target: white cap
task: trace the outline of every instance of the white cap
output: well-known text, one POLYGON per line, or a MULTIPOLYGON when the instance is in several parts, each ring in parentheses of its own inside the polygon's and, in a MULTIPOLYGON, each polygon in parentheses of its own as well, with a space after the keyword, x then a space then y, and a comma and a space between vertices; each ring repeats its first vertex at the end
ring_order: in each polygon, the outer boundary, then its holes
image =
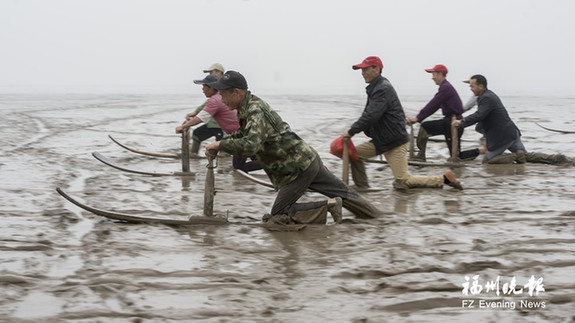
POLYGON ((225 70, 222 64, 218 63, 214 63, 207 69, 203 70, 204 73, 208 73, 214 70, 218 70, 222 72, 223 74, 225 71, 225 70))

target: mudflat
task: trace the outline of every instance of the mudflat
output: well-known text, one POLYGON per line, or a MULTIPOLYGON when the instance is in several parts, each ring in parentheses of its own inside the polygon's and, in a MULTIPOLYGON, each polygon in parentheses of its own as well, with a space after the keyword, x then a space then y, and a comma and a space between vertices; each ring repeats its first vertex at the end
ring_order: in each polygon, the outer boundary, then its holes
MULTIPOLYGON (((465 188, 462 192, 451 188, 394 191, 391 172, 386 165, 367 164, 371 186, 384 189, 362 193, 385 213, 380 219, 358 221, 345 210, 343 225, 310 226, 296 232, 274 232, 258 226, 226 226, 204 225, 177 227, 154 224, 129 224, 111 221, 77 208, 56 193, 58 186, 87 204, 124 213, 185 219, 191 215, 202 215, 207 159, 190 160, 195 176, 148 176, 126 173, 102 164, 91 156, 96 151, 131 168, 166 173, 181 171, 180 160, 147 157, 130 152, 113 143, 108 135, 141 150, 178 154, 181 138, 173 130, 202 101, 202 97, 182 95, 1 95, 0 225, 0 317, 7 322, 42 321, 170 322, 187 321, 224 322, 303 322, 462 321, 495 320, 531 322, 572 320, 575 300, 575 167, 537 164, 511 165, 482 165, 479 160, 452 169, 465 188)), ((294 130, 318 151, 326 166, 340 177, 342 161, 329 154, 329 144, 356 120, 363 109, 365 96, 267 96, 255 93, 271 104, 294 130)), ((522 132, 527 150, 575 156, 575 135, 544 130, 535 123, 575 130, 575 99, 562 97, 500 97, 522 132)), ((231 159, 220 158, 215 173, 214 213, 245 223, 258 223, 270 209, 276 193, 231 172, 231 159)), ((429 161, 444 162, 449 156, 444 143, 428 143, 429 161)), ((414 114, 428 98, 402 97, 407 114, 414 114)), ((419 175, 442 174, 447 168, 410 166, 411 173, 419 175)), ((463 148, 473 148, 480 136, 470 128, 465 130, 463 148)), ((324 199, 321 195, 310 193, 304 199, 324 199)), ((352 139, 358 143, 368 139, 360 134, 352 139)), ((261 172, 254 175, 265 179, 261 172)))

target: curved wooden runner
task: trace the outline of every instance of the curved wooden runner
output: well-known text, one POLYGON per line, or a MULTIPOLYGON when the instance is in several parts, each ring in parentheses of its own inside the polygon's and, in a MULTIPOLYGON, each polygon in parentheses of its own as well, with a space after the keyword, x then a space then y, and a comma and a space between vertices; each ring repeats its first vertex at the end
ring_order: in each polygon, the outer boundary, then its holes
MULTIPOLYGON (((408 159, 408 165, 415 166, 431 166, 452 167, 463 167, 467 166, 463 163, 455 162, 436 163, 432 162, 410 161, 408 159)), ((365 160, 365 162, 370 163, 388 164, 387 161, 383 160, 371 159, 367 159, 369 160, 365 160)))
POLYGON ((561 133, 566 134, 574 134, 575 132, 575 131, 571 131, 565 130, 555 129, 547 127, 544 126, 536 122, 535 122, 538 126, 544 129, 549 131, 561 133))
POLYGON ((268 187, 273 189, 274 187, 272 183, 261 179, 256 178, 256 177, 249 174, 239 169, 235 169, 234 171, 238 174, 247 179, 258 184, 268 187))
MULTIPOLYGON (((238 174, 253 182, 270 188, 274 188, 272 184, 272 183, 269 182, 261 179, 259 179, 241 170, 237 169, 233 170, 238 174)), ((383 188, 368 188, 364 189, 358 190, 358 192, 377 192, 385 190, 387 190, 383 188)), ((309 191, 313 192, 314 191, 308 188, 308 192, 309 191)))
POLYGON ((148 217, 122 213, 111 211, 101 209, 89 206, 76 200, 59 188, 55 190, 67 200, 79 207, 97 215, 106 217, 111 219, 116 220, 134 223, 158 223, 175 226, 209 224, 231 224, 225 218, 210 216, 212 217, 200 216, 193 216, 186 220, 181 219, 148 217))
POLYGON ((156 176, 194 176, 196 173, 188 172, 172 172, 168 173, 156 172, 152 172, 136 170, 123 166, 107 158, 98 152, 93 152, 92 154, 94 158, 107 165, 111 167, 125 172, 143 175, 156 176))
POLYGON ((134 148, 129 147, 121 143, 110 135, 108 135, 108 136, 113 142, 117 144, 121 147, 129 151, 139 154, 156 157, 166 158, 177 159, 181 157, 180 155, 159 153, 141 151, 134 148))

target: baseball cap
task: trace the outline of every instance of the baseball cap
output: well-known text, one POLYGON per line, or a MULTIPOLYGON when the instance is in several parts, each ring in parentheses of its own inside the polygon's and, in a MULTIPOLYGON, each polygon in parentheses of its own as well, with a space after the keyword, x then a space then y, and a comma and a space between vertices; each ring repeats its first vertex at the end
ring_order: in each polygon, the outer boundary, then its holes
POLYGON ((194 80, 193 82, 196 84, 207 85, 211 86, 210 83, 214 83, 218 81, 220 77, 214 74, 208 74, 204 79, 200 80, 194 80))
POLYGON ((380 58, 376 56, 369 56, 360 63, 352 66, 353 69, 355 70, 367 67, 374 66, 378 67, 383 70, 383 64, 380 58))
POLYGON ((471 80, 471 77, 470 79, 462 81, 464 83, 465 83, 469 84, 471 80))
POLYGON ((449 73, 448 72, 448 70, 445 65, 439 64, 437 66, 436 64, 433 68, 429 69, 425 69, 425 71, 430 73, 433 72, 439 72, 445 74, 449 73))
POLYGON ((209 86, 218 90, 222 90, 232 88, 244 89, 248 89, 248 85, 246 80, 243 75, 236 71, 228 71, 215 83, 209 85, 209 86))
POLYGON ((203 70, 204 73, 208 73, 214 70, 218 70, 222 72, 222 73, 226 71, 225 70, 222 64, 218 63, 214 63, 207 69, 203 70))

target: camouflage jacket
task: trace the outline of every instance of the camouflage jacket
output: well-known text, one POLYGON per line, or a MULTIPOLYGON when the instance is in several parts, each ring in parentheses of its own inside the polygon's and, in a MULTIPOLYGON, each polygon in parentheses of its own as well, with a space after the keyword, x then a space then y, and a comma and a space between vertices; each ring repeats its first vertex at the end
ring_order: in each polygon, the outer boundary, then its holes
POLYGON ((220 149, 235 156, 249 157, 255 155, 270 178, 276 190, 294 180, 305 170, 309 167, 312 162, 318 155, 316 151, 290 129, 289 125, 264 101, 248 92, 237 112, 240 128, 235 132, 221 140, 220 149))

